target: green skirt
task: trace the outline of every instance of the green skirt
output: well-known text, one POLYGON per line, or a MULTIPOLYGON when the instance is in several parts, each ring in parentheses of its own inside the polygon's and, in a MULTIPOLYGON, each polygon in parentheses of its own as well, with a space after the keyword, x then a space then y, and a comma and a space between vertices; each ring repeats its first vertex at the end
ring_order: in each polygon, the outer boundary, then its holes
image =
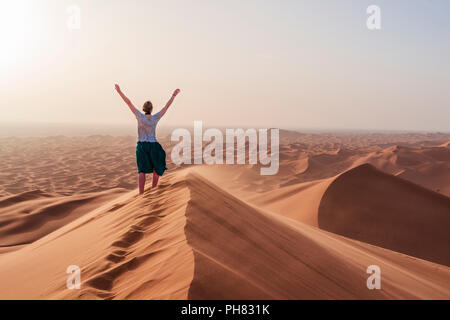
POLYGON ((136 156, 138 171, 138 173, 153 173, 153 168, 159 176, 162 176, 165 170, 167 170, 166 163, 166 154, 164 150, 161 145, 157 142, 144 142, 138 141, 136 149, 136 156))

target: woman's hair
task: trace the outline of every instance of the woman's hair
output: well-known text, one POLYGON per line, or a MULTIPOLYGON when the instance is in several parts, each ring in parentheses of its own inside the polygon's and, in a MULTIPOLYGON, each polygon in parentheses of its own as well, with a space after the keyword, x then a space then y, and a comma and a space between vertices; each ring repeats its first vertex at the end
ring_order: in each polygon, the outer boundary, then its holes
POLYGON ((151 102, 150 101, 146 101, 143 106, 143 110, 146 114, 150 114, 152 112, 153 106, 151 102))

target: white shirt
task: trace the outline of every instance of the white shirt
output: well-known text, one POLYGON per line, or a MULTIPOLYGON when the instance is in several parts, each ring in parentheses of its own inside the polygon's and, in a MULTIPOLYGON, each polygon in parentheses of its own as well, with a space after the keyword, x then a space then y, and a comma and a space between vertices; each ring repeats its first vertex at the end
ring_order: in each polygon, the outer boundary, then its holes
POLYGON ((147 119, 146 115, 142 113, 136 109, 135 115, 138 123, 138 141, 143 142, 157 142, 155 134, 157 124, 161 117, 160 111, 152 116, 151 119, 147 119))

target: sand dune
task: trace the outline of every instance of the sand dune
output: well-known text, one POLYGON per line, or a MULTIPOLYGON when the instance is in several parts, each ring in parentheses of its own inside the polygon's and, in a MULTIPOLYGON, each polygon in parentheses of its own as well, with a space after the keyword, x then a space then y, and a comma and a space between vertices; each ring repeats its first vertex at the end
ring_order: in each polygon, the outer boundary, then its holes
POLYGON ((200 167, 195 170, 219 184, 237 196, 258 207, 294 220, 358 240, 446 265, 450 263, 448 245, 450 238, 448 231, 450 224, 450 199, 447 197, 402 179, 382 172, 368 164, 364 164, 331 178, 295 184, 255 194, 241 192, 242 188, 235 190, 231 178, 226 185, 224 173, 218 176, 211 173, 222 169, 200 167))
POLYGON ((371 153, 355 161, 357 165, 365 163, 369 163, 383 171, 403 178, 432 190, 450 196, 450 148, 445 146, 433 147, 414 147, 414 148, 395 145, 394 146, 371 153))
POLYGON ((98 210, 91 212, 20 250, 0 255, 1 298, 135 298, 156 299, 167 298, 216 299, 220 298, 267 299, 335 298, 339 299, 360 298, 367 299, 396 298, 448 298, 450 294, 450 272, 449 268, 337 236, 257 209, 229 194, 204 178, 187 170, 169 175, 159 189, 147 191, 144 197, 138 197, 132 192, 98 210), (366 267, 374 263, 383 269, 383 290, 367 290, 366 285, 366 267), (82 267, 82 290, 65 290, 66 269, 71 263, 82 267), (24 282, 18 286, 18 279, 24 282))
POLYGON ((281 188, 297 185, 301 189, 299 184, 333 178, 342 173, 366 163, 372 164, 378 169, 390 174, 398 176, 429 189, 447 196, 450 196, 450 147, 443 146, 417 147, 408 147, 395 144, 388 147, 381 147, 377 145, 366 148, 358 148, 347 146, 342 146, 332 151, 317 150, 313 152, 304 146, 297 144, 280 146, 280 170, 276 177, 260 177, 258 166, 248 166, 225 165, 218 167, 204 166, 197 168, 203 173, 230 192, 248 199, 255 195, 281 188))
MULTIPOLYGON (((0 298, 41 299, 278 299, 450 299, 449 213, 450 173, 449 134, 318 134, 281 131, 280 170, 276 176, 261 176, 259 165, 204 165, 176 166, 168 162, 169 172, 163 176, 157 189, 148 191, 141 197, 137 195, 133 137, 92 136, 88 137, 0 138, 0 237, 0 298), (371 265, 380 266, 382 271, 382 290, 368 290, 366 268, 371 265), (82 286, 80 290, 66 289, 67 269, 71 264, 81 267, 82 286)), ((174 144, 162 139, 168 155, 174 144)))
POLYGON ((0 168, 0 197, 36 190, 59 195, 69 195, 102 191, 114 188, 123 188, 127 189, 134 188, 136 180, 134 151, 135 137, 127 137, 98 136, 80 137, 72 137, 57 136, 42 138, 6 138, 0 139, 0 168))
POLYGON ((318 210, 321 199, 325 191, 333 180, 333 178, 301 183, 290 186, 283 187, 276 190, 265 192, 248 198, 249 202, 258 206, 259 207, 306 224, 317 227, 318 225, 318 210))
POLYGON ((353 169, 342 174, 333 181, 321 199, 318 215, 319 227, 325 230, 396 251, 401 252, 445 265, 450 266, 450 253, 448 246, 450 239, 449 229, 450 221, 450 198, 431 191, 407 181, 382 172, 367 164, 353 169))
POLYGON ((104 203, 116 199, 118 195, 126 191, 123 189, 111 189, 111 190, 90 194, 86 194, 67 196, 57 196, 37 190, 7 197, 0 199, 0 253, 16 249, 25 244, 30 243, 59 228, 74 220, 92 210, 99 207, 104 203))
MULTIPOLYGON (((36 190, 61 195, 68 195, 101 191, 117 188, 134 189, 136 182, 135 146, 136 137, 124 136, 119 137, 98 135, 83 137, 70 137, 58 136, 38 138, 0 138, 0 197, 36 190)), ((398 173, 405 169, 415 171, 421 166, 405 166, 393 163, 396 156, 390 148, 401 145, 404 149, 418 154, 418 160, 432 176, 429 180, 426 172, 417 179, 411 175, 405 178, 429 188, 449 196, 450 189, 448 176, 440 177, 435 171, 434 167, 443 167, 447 176, 449 169, 449 134, 368 134, 304 133, 282 130, 280 134, 280 171, 276 179, 261 179, 258 167, 242 166, 242 174, 254 176, 254 185, 260 185, 258 191, 268 190, 265 185, 271 188, 322 179, 330 178, 359 165, 368 162, 380 169, 392 174, 398 173), (429 149, 435 153, 434 157, 425 155, 429 149)), ((163 137, 159 140, 165 146, 168 156, 175 143, 169 141, 168 137, 163 137)), ((176 168, 169 160, 168 167, 172 170, 176 168)), ((400 158, 405 153, 399 152, 400 158)))

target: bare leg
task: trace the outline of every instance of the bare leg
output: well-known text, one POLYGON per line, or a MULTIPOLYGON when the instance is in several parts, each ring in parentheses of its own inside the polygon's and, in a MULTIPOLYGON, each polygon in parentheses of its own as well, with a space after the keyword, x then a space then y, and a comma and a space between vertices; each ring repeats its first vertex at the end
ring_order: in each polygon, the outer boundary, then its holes
POLYGON ((159 175, 155 172, 157 171, 153 170, 153 175, 152 188, 156 187, 158 183, 159 177, 159 175))
POLYGON ((143 194, 144 192, 145 185, 146 179, 145 173, 141 172, 140 174, 139 172, 139 194, 143 194))

